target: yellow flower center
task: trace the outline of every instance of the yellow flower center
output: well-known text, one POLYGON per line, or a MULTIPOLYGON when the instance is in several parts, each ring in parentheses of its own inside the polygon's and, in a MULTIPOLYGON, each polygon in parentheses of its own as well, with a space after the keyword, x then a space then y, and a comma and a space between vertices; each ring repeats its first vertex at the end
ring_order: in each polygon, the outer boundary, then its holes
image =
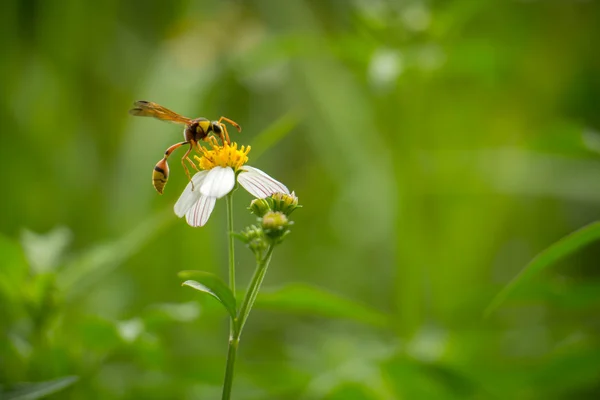
POLYGON ((202 153, 202 157, 195 156, 201 169, 205 170, 209 170, 217 166, 224 167, 231 167, 236 171, 244 165, 248 160, 247 154, 248 154, 251 148, 250 146, 241 146, 239 150, 235 142, 230 144, 225 142, 223 146, 220 146, 216 143, 211 143, 212 150, 200 146, 200 150, 202 153))

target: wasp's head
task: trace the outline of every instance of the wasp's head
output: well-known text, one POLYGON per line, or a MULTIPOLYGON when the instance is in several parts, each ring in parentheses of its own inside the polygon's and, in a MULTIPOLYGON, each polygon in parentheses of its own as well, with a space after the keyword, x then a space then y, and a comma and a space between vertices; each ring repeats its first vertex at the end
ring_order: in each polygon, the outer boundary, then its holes
POLYGON ((211 124, 211 128, 214 133, 218 135, 222 134, 223 133, 223 129, 221 125, 222 124, 217 121, 212 121, 211 124))

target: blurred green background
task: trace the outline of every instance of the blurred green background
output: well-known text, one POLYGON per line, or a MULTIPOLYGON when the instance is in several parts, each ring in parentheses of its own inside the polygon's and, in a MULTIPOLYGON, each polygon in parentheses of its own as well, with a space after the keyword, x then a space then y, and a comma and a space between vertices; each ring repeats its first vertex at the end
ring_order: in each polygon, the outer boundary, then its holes
MULTIPOLYGON (((249 162, 294 189, 304 207, 294 213, 293 233, 275 253, 261 296, 243 334, 234 386, 234 399, 600 399, 600 246, 592 244, 547 267, 521 284, 487 320, 481 316, 496 294, 537 254, 569 233, 597 219, 600 213, 600 54, 598 50, 600 3, 592 1, 388 1, 384 0, 326 1, 76 1, 6 0, 0 6, 0 114, 3 175, 0 217, 0 379, 5 398, 100 399, 219 399, 226 357, 228 316, 215 300, 179 285, 178 270, 202 269, 226 276, 225 203, 219 202, 206 228, 192 229, 174 215, 171 208, 187 182, 175 153, 164 196, 156 195, 151 184, 151 170, 167 147, 181 139, 181 127, 150 119, 134 118, 126 113, 135 99, 152 100, 190 117, 231 117, 244 127, 243 133, 231 132, 235 141, 253 146, 249 162)), ((237 244, 238 286, 244 288, 254 267, 251 252, 237 244)), ((246 209, 251 197, 240 189, 234 198, 237 230, 255 221, 246 209)))

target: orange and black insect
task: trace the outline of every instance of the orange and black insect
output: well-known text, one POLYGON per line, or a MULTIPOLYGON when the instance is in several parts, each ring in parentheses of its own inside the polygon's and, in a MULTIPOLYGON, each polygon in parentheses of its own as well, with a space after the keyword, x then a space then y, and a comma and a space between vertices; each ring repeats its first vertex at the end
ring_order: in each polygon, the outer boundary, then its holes
POLYGON ((156 103, 145 101, 136 101, 133 108, 129 110, 130 114, 136 116, 144 116, 153 117, 158 119, 184 125, 186 126, 184 130, 184 141, 171 146, 166 150, 163 158, 155 165, 152 177, 153 185, 159 194, 162 194, 168 179, 169 171, 167 160, 171 153, 179 147, 189 144, 189 148, 181 160, 183 167, 188 178, 191 182, 190 172, 185 163, 186 159, 194 169, 199 170, 189 157, 190 152, 199 146, 198 142, 202 140, 206 141, 215 140, 210 134, 212 133, 220 137, 222 143, 230 143, 229 135, 223 121, 227 122, 241 132, 241 128, 237 123, 226 117, 222 117, 216 121, 211 121, 203 117, 192 119, 182 116, 156 103))

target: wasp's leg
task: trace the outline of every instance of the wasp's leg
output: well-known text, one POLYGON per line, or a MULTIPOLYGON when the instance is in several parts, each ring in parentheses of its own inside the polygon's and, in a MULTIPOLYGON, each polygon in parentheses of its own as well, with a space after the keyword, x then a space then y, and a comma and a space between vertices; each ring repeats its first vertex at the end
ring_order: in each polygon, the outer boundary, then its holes
POLYGON ((220 123, 221 128, 221 132, 219 135, 223 143, 223 145, 226 143, 230 144, 231 143, 229 135, 226 127, 224 124, 220 123))
POLYGON ((192 165, 192 167, 198 171, 198 169, 192 161, 188 157, 193 148, 191 142, 189 148, 184 155, 181 160, 181 163, 188 178, 192 186, 192 190, 194 190, 194 184, 191 178, 191 176, 188 168, 185 163, 185 159, 186 160, 192 165))
POLYGON ((226 121, 227 122, 233 126, 239 131, 237 132, 241 132, 241 126, 234 121, 230 119, 223 116, 221 116, 218 122, 221 123, 222 121, 226 121))
POLYGON ((185 157, 185 158, 192 167, 194 169, 198 172, 200 172, 199 168, 196 165, 189 157, 185 157))
POLYGON ((203 140, 205 140, 207 142, 213 147, 220 147, 218 142, 216 138, 213 136, 209 136, 203 140))
POLYGON ((195 141, 190 141, 190 147, 186 153, 184 155, 182 159, 186 159, 192 167, 194 169, 199 173, 199 169, 189 157, 189 153, 193 150, 195 150, 198 152, 200 151, 200 147, 197 141, 193 140, 195 141))

